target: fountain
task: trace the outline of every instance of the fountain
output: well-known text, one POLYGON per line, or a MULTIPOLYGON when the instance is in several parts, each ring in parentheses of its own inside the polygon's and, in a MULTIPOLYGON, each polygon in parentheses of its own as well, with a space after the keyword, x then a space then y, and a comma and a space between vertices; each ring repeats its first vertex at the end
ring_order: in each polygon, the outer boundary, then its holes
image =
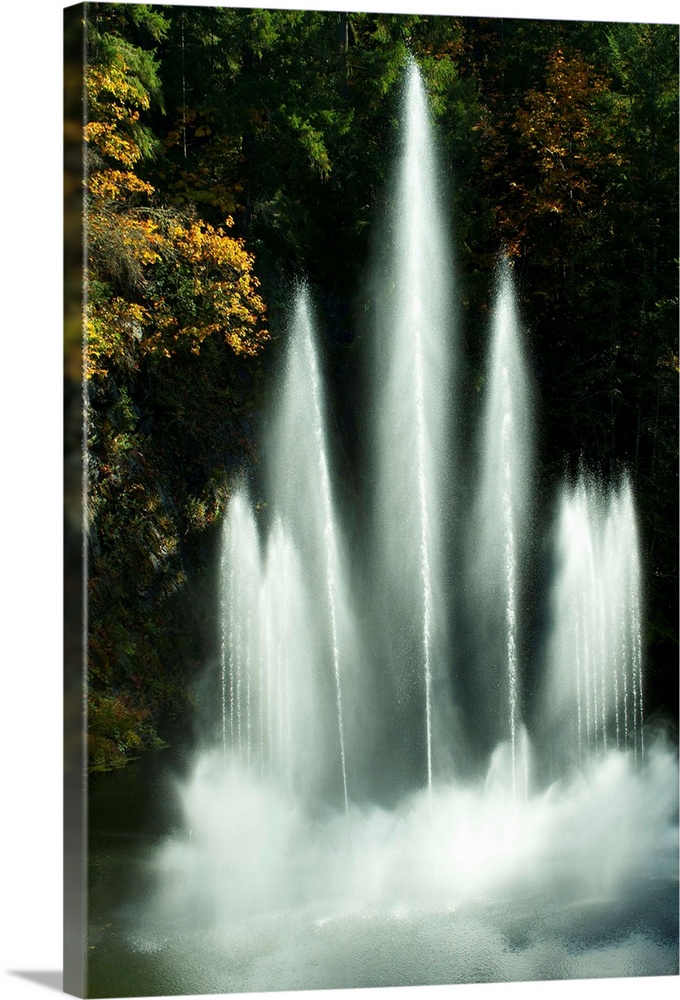
POLYGON ((631 749, 635 763, 644 761, 644 736, 639 554, 632 491, 628 478, 623 479, 617 490, 607 495, 600 484, 583 475, 574 487, 566 487, 561 498, 558 543, 561 571, 555 593, 555 624, 550 660, 552 673, 544 712, 554 737, 560 744, 560 756, 579 764, 606 756, 609 747, 631 749))
POLYGON ((349 589, 339 529, 333 503, 320 376, 314 346, 308 290, 300 288, 293 320, 282 394, 278 404, 279 420, 272 448, 272 490, 277 499, 269 537, 263 558, 254 517, 244 488, 235 491, 225 523, 221 576, 221 608, 222 747, 225 758, 235 755, 251 774, 272 776, 291 791, 310 796, 317 781, 326 791, 339 782, 347 822, 349 813, 343 706, 343 673, 352 667, 348 651, 355 648, 350 635, 349 589), (319 663, 331 663, 330 674, 318 670, 319 663))
POLYGON ((383 595, 385 611, 381 631, 390 634, 390 668, 397 676, 399 698, 408 715, 398 710, 395 721, 399 728, 414 730, 413 755, 422 757, 420 768, 414 767, 415 782, 425 781, 431 796, 435 729, 433 687, 440 688, 450 659, 445 634, 446 613, 442 561, 444 547, 443 518, 446 495, 448 420, 453 403, 450 381, 453 340, 449 280, 451 266, 437 183, 424 86, 413 61, 407 71, 404 114, 406 125, 395 181, 397 194, 388 223, 387 258, 378 280, 383 290, 378 307, 374 368, 378 385, 375 462, 376 476, 374 590, 383 595), (420 723, 412 712, 412 702, 422 702, 420 723))
POLYGON ((423 83, 413 63, 407 73, 404 146, 397 170, 396 202, 375 327, 375 398, 366 538, 350 546, 351 509, 342 520, 311 293, 298 289, 264 463, 265 508, 252 503, 246 483, 235 484, 224 523, 219 603, 218 725, 179 791, 187 822, 157 857, 158 887, 134 946, 174 967, 172 991, 228 992, 677 973, 677 766, 675 753, 644 727, 640 559, 632 487, 627 477, 609 487, 585 473, 562 489, 551 540, 555 567, 549 603, 550 630, 530 707, 523 631, 527 624, 523 585, 531 496, 531 405, 510 264, 499 266, 485 394, 480 410, 475 503, 454 503, 456 458, 455 337, 448 252, 423 83), (471 768, 466 742, 471 716, 484 731, 482 763, 471 768))
POLYGON ((472 589, 479 632, 480 660, 485 670, 487 701, 490 713, 494 711, 494 691, 501 693, 501 704, 496 707, 496 717, 486 715, 494 730, 504 726, 509 738, 513 797, 521 784, 525 798, 528 791, 527 756, 518 752, 521 734, 519 641, 518 632, 521 626, 518 602, 520 547, 525 539, 530 475, 530 427, 527 379, 519 341, 519 327, 509 265, 503 260, 500 268, 488 367, 489 373, 481 440, 482 466, 468 561, 474 576, 472 589))

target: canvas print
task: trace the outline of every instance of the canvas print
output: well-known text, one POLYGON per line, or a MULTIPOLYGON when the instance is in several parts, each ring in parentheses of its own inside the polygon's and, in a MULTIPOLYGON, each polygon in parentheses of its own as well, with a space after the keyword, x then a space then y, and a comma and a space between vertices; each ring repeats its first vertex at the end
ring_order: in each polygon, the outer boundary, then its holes
POLYGON ((678 549, 678 25, 358 11, 92 3, 66 9, 67 382, 66 990, 90 998, 678 975, 677 555, 678 549))

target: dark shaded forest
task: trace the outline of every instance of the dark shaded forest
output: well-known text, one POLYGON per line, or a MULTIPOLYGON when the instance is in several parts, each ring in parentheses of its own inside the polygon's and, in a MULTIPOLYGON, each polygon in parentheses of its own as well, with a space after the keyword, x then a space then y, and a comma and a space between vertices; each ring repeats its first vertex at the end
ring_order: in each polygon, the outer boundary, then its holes
MULTIPOLYGON (((85 385, 87 681, 90 766, 100 769, 124 762, 163 737, 165 720, 187 710, 214 645, 214 574, 219 528, 236 471, 256 466, 260 418, 286 322, 291 283, 304 275, 315 290, 328 367, 336 373, 329 402, 349 453, 361 456, 357 411, 363 390, 359 367, 371 304, 366 274, 397 143, 403 70, 412 54, 426 80, 447 187, 465 351, 464 408, 480 394, 494 272, 501 246, 513 262, 542 432, 537 442, 538 521, 550 517, 556 483, 583 464, 611 479, 627 469, 637 498, 645 575, 646 710, 677 717, 678 385, 678 26, 92 3, 67 11, 67 234, 73 249, 67 261, 67 495, 80 496, 81 375, 85 385), (84 351, 80 351, 80 241, 86 254, 84 351)), ((67 517, 67 543, 80 535, 78 516, 67 517)), ((67 570, 80 562, 80 545, 67 548, 67 570)), ((361 462, 347 461, 348 492, 356 488, 351 475, 361 462)))

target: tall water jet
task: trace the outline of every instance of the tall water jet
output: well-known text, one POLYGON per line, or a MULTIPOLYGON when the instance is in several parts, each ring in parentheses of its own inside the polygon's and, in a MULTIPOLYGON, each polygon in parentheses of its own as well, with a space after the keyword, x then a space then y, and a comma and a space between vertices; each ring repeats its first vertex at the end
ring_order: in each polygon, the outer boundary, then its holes
POLYGON ((619 505, 620 537, 626 538, 629 542, 625 564, 625 571, 627 579, 627 601, 624 613, 629 633, 629 639, 631 647, 630 669, 633 694, 634 723, 633 743, 636 760, 639 751, 641 762, 645 757, 644 728, 643 664, 641 609, 642 595, 640 549, 637 522, 632 489, 628 477, 624 477, 619 493, 619 505))
POLYGON ((269 773, 275 773, 279 784, 290 792, 304 798, 307 792, 305 776, 311 773, 305 757, 317 753, 317 745, 320 738, 317 723, 318 682, 316 664, 320 654, 318 641, 311 624, 312 615, 311 600, 302 565, 295 547, 279 516, 275 514, 266 543, 257 609, 263 646, 260 657, 261 690, 266 694, 269 773), (306 741, 301 738, 301 726, 307 735, 306 741))
POLYGON ((321 588, 325 596, 326 618, 326 656, 332 673, 339 759, 345 815, 349 823, 349 810, 342 674, 349 662, 349 591, 332 493, 322 388, 314 342, 311 308, 307 289, 303 286, 297 293, 285 369, 285 382, 273 440, 271 494, 276 500, 281 517, 302 557, 307 571, 321 588))
POLYGON ((531 446, 527 379, 519 341, 520 331, 509 263, 504 260, 500 266, 487 378, 482 441, 482 472, 476 511, 476 531, 471 535, 473 546, 469 553, 469 565, 474 578, 472 592, 479 616, 477 620, 479 652, 487 682, 485 693, 491 710, 497 713, 490 728, 491 732, 504 734, 509 739, 513 794, 521 777, 526 791, 526 775, 520 776, 518 754, 521 721, 519 607, 521 547, 526 529, 531 446), (493 690, 498 692, 495 707, 493 690))
POLYGON ((381 277, 382 294, 378 304, 376 364, 380 375, 377 414, 377 536, 379 543, 377 572, 391 621, 390 668, 398 673, 395 701, 411 720, 416 705, 422 705, 423 776, 432 790, 435 720, 433 692, 435 685, 444 689, 436 700, 442 706, 448 703, 448 659, 443 598, 443 511, 446 478, 450 463, 447 416, 454 405, 451 392, 452 309, 449 297, 451 271, 449 250, 442 222, 447 212, 438 182, 425 89, 414 61, 408 69, 404 105, 404 139, 396 177, 396 195, 389 220, 388 258, 381 277))
POLYGON ((333 504, 321 382, 314 344, 310 302, 304 288, 297 296, 284 368, 284 378, 269 446, 269 503, 257 520, 243 488, 237 489, 230 500, 223 533, 220 582, 220 666, 222 750, 260 780, 273 780, 313 808, 324 804, 330 788, 339 783, 347 824, 349 808, 342 678, 356 653, 339 528, 333 504))
POLYGON ((257 647, 258 628, 253 626, 253 613, 257 611, 260 582, 260 555, 257 529, 245 489, 238 488, 231 499, 225 521, 222 540, 220 620, 222 640, 221 649, 222 739, 223 753, 232 748, 242 762, 250 766, 253 731, 252 705, 253 663, 258 658, 257 647))
POLYGON ((561 494, 556 539, 558 564, 553 592, 554 635, 549 651, 544 716, 550 729, 555 770, 560 774, 574 764, 583 767, 606 755, 608 747, 632 748, 634 759, 644 754, 643 731, 642 659, 640 615, 640 571, 638 534, 630 484, 625 476, 618 488, 609 490, 593 478, 582 474, 575 485, 565 487, 561 494))

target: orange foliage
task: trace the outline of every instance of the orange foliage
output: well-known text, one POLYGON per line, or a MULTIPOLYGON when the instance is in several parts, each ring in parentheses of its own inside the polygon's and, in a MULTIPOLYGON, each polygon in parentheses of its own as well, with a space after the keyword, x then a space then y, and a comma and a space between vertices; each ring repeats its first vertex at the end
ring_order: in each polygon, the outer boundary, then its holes
POLYGON ((525 144, 532 152, 541 177, 541 188, 534 193, 534 207, 538 213, 561 213, 584 208, 594 187, 592 178, 600 157, 591 140, 594 132, 593 101, 605 88, 605 81, 576 53, 568 57, 558 48, 549 59, 546 86, 542 91, 528 91, 525 100, 525 108, 518 110, 515 126, 525 144))
POLYGON ((223 226, 216 228, 199 219, 153 205, 154 187, 133 171, 143 155, 138 135, 139 111, 148 107, 148 97, 128 74, 124 61, 117 57, 109 67, 91 67, 87 77, 89 120, 85 126, 85 141, 96 155, 91 157, 87 180, 87 229, 89 285, 86 321, 85 369, 86 377, 104 376, 113 362, 134 368, 143 354, 158 353, 169 358, 181 342, 188 342, 196 354, 206 337, 219 334, 236 353, 255 354, 269 336, 264 323, 265 305, 258 292, 259 282, 253 272, 254 260, 242 241, 226 233, 234 221, 228 216, 223 226))

